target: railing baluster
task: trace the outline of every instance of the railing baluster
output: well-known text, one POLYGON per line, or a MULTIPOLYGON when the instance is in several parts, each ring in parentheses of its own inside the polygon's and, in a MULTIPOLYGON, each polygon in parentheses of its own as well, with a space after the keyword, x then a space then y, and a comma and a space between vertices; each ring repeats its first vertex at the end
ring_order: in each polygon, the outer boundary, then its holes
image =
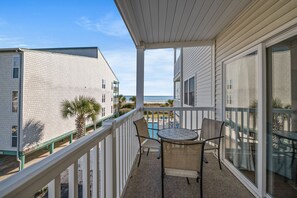
POLYGON ((183 128, 187 128, 187 111, 185 109, 185 126, 184 124, 185 127, 183 128))
POLYGON ((61 196, 61 190, 60 177, 60 173, 59 175, 55 177, 55 179, 51 181, 48 185, 48 197, 51 198, 60 198, 61 196))
POLYGON ((191 116, 190 117, 191 121, 190 119, 190 126, 191 124, 190 128, 192 131, 193 127, 192 128, 193 120, 193 113, 191 109, 190 114, 191 116))
POLYGON ((83 167, 82 166, 83 176, 83 197, 86 198, 90 198, 90 152, 88 151, 83 157, 82 163, 83 167))
POLYGON ((162 116, 163 121, 163 130, 165 128, 164 121, 165 120, 164 117, 164 110, 162 111, 163 115, 162 114, 163 118, 162 116))
POLYGON ((99 197, 99 185, 100 181, 99 176, 99 148, 97 144, 93 149, 93 159, 92 163, 93 172, 92 183, 93 181, 92 188, 92 197, 99 197))
MULTIPOLYGON (((154 117, 155 111, 153 111, 152 114, 152 128, 154 129, 154 117)), ((155 138, 154 131, 154 130, 151 130, 151 138, 155 138)))
MULTIPOLYGON (((198 129, 199 118, 198 115, 198 110, 196 110, 196 129, 198 129)), ((199 128, 200 128, 200 127, 199 126, 199 128)))
POLYGON ((78 196, 78 164, 76 160, 68 169, 69 181, 69 197, 77 198, 78 196))

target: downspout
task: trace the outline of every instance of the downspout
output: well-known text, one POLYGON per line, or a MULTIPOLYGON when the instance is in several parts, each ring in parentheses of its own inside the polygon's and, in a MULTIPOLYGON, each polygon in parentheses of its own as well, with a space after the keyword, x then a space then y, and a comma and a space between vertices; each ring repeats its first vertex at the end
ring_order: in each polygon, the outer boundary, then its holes
POLYGON ((20 172, 23 168, 23 163, 20 159, 21 142, 21 138, 22 120, 22 104, 23 98, 22 89, 23 71, 23 62, 24 64, 23 55, 23 51, 19 49, 15 52, 19 53, 20 57, 19 74, 19 84, 18 105, 18 127, 17 144, 17 153, 16 157, 18 162, 19 162, 19 170, 20 172))

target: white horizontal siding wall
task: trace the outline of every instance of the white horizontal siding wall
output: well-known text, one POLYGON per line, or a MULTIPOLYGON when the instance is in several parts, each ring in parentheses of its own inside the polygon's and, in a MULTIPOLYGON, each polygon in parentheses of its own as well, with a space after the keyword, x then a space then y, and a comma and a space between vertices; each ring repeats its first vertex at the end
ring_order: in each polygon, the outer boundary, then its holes
POLYGON ((212 84, 213 84, 212 77, 211 48, 213 47, 209 46, 205 46, 203 47, 189 47, 183 49, 183 77, 184 81, 194 76, 195 76, 195 106, 202 107, 210 107, 212 104, 212 91, 213 93, 212 84))
POLYGON ((89 48, 61 48, 45 49, 41 49, 42 51, 46 51, 51 52, 60 53, 72 55, 84 56, 96 58, 98 57, 98 48, 96 47, 93 47, 89 48))
POLYGON ((11 129, 13 125, 18 125, 18 112, 12 112, 12 91, 19 91, 19 78, 13 78, 13 57, 17 56, 20 57, 19 53, 0 53, 0 110, 0 150, 8 150, 15 151, 17 148, 11 147, 12 141, 11 129))
POLYGON ((248 8, 227 28, 216 38, 216 58, 215 81, 215 94, 216 116, 217 119, 222 119, 222 115, 223 111, 222 106, 223 99, 222 92, 223 89, 222 84, 222 61, 226 60, 264 41, 293 26, 297 24, 297 1, 281 0, 282 1, 274 0, 268 1, 256 1, 248 8))
POLYGON ((24 131, 24 147, 29 147, 33 146, 37 143, 41 143, 61 135, 75 128, 74 118, 68 119, 63 119, 61 115, 60 108, 61 102, 66 99, 72 100, 77 96, 81 95, 94 97, 104 107, 106 107, 106 116, 110 115, 110 107, 113 103, 107 98, 112 96, 111 84, 107 84, 105 90, 102 90, 102 78, 108 81, 115 80, 115 76, 102 56, 97 59, 93 58, 40 51, 26 50, 24 54, 24 68, 23 113, 23 128, 30 123, 24 131), (102 94, 106 93, 106 102, 102 104, 102 94))

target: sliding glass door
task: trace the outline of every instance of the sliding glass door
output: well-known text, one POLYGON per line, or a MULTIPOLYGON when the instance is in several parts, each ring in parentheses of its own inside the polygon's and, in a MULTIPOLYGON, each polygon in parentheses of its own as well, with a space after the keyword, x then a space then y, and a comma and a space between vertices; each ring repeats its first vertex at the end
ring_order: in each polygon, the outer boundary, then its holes
POLYGON ((267 157, 266 170, 267 192, 274 197, 284 197, 288 198, 297 196, 297 111, 297 36, 291 38, 278 43, 268 48, 267 49, 267 157))
POLYGON ((257 186, 256 171, 257 173, 258 127, 257 117, 258 107, 258 61, 258 51, 255 50, 234 58, 224 63, 225 75, 225 120, 226 124, 225 135, 225 159, 229 161, 244 176, 257 186))

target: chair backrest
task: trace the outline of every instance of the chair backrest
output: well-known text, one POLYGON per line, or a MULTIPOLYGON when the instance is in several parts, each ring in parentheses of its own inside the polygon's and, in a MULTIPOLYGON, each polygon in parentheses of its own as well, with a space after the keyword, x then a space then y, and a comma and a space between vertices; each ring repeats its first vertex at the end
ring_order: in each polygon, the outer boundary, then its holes
POLYGON ((145 142, 145 138, 142 138, 138 136, 149 137, 148 126, 146 120, 143 118, 140 119, 133 122, 136 127, 137 134, 140 142, 141 144, 144 140, 145 142))
MULTIPOLYGON (((201 132, 200 135, 200 139, 203 140, 204 140, 212 138, 219 137, 223 135, 223 127, 224 123, 223 121, 219 121, 206 118, 204 118, 202 122, 201 132)), ((216 140, 211 140, 209 141, 215 144, 219 145, 219 143, 220 139, 214 139, 216 140)))
POLYGON ((168 169, 186 170, 200 172, 202 167, 204 142, 202 141, 197 141, 175 142, 164 140, 162 142, 162 158, 163 162, 162 163, 163 169, 169 168, 168 169))

